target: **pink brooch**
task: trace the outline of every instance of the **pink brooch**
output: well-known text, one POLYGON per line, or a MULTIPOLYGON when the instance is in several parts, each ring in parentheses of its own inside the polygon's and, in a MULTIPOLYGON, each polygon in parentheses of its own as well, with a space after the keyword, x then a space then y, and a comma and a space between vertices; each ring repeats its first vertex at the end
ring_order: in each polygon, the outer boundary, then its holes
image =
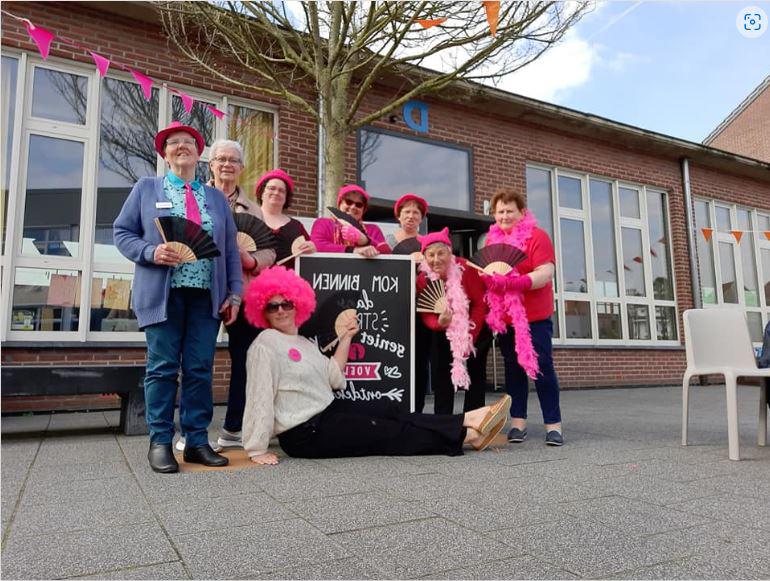
POLYGON ((301 355, 300 351, 295 348, 291 348, 288 352, 289 357, 292 361, 297 362, 301 361, 302 356, 301 355))

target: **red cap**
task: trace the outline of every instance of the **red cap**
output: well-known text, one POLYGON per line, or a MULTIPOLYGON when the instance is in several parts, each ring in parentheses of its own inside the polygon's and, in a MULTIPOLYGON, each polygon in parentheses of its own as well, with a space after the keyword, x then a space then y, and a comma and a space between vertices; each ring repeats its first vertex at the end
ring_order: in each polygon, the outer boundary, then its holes
POLYGON ((452 245, 449 235, 448 227, 444 227, 441 231, 429 233, 424 236, 417 237, 421 244, 421 252, 424 254, 427 247, 435 243, 442 243, 448 245, 451 249, 452 245))
POLYGON ((356 193, 360 194, 364 199, 364 201, 368 207, 368 205, 370 198, 369 194, 360 186, 354 184, 342 186, 338 191, 337 202, 338 207, 344 196, 350 193, 356 193))
POLYGON ((293 195, 294 183, 291 177, 286 172, 281 169, 274 169, 263 174, 258 181, 255 188, 255 193, 258 192, 262 184, 272 179, 280 179, 286 184, 289 195, 293 195))
POLYGON ((401 207, 406 203, 411 201, 415 202, 420 206, 423 217, 427 215, 429 206, 426 200, 419 196, 415 194, 411 193, 407 193, 401 197, 395 202, 394 209, 394 213, 396 218, 398 218, 401 207))
POLYGON ((174 121, 164 129, 158 132, 155 137, 155 150, 162 156, 164 156, 164 147, 168 135, 175 132, 183 131, 188 133, 196 140, 198 155, 202 154, 205 147, 205 140, 199 132, 191 126, 185 125, 178 121, 174 121))

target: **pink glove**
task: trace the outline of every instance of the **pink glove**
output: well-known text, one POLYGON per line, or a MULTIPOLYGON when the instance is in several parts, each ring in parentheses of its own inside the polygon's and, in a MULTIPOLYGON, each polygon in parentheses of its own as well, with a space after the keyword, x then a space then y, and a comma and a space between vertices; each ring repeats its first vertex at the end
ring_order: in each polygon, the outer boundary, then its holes
POLYGON ((488 289, 496 293, 501 293, 505 292, 506 288, 506 284, 507 280, 505 276, 496 273, 492 275, 486 274, 482 275, 482 279, 488 289))
POLYGON ((359 230, 349 225, 344 224, 341 230, 341 234, 344 241, 348 244, 355 246, 359 243, 364 236, 359 230))
POLYGON ((506 284, 507 289, 516 292, 522 293, 528 290, 532 287, 532 281, 531 277, 524 275, 515 275, 505 278, 506 284))

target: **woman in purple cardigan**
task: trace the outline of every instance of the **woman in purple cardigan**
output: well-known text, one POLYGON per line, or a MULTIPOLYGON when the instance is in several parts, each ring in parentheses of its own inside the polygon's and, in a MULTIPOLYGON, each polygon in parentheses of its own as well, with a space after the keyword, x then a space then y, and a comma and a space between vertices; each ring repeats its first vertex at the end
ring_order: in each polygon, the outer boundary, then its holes
POLYGON ((330 218, 319 218, 314 222, 311 233, 311 239, 315 244, 319 252, 354 253, 370 258, 382 253, 390 253, 390 249, 379 227, 373 224, 364 224, 362 220, 367 209, 370 197, 363 188, 357 185, 344 185, 339 190, 337 200, 338 209, 349 215, 363 227, 364 233, 352 226, 338 220, 330 218))

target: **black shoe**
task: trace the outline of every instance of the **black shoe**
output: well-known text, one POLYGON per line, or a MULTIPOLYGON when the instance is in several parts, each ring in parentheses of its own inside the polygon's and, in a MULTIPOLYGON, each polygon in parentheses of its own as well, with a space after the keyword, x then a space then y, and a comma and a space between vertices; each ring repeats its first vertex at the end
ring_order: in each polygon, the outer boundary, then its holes
POLYGON ((175 473, 179 471, 179 466, 174 456, 171 443, 166 444, 160 443, 151 443, 148 454, 148 460, 153 471, 160 473, 175 473))
POLYGON ((515 443, 520 443, 525 441, 527 437, 527 431, 525 427, 524 431, 514 427, 508 432, 508 442, 515 443))
POLYGON ((552 430, 547 433, 545 441, 546 445, 555 446, 563 446, 564 442, 562 434, 556 430, 552 430))
POLYGON ((228 458, 213 451, 209 444, 196 447, 192 447, 186 446, 184 452, 184 461, 188 463, 196 463, 214 467, 219 467, 226 466, 229 462, 228 458))

